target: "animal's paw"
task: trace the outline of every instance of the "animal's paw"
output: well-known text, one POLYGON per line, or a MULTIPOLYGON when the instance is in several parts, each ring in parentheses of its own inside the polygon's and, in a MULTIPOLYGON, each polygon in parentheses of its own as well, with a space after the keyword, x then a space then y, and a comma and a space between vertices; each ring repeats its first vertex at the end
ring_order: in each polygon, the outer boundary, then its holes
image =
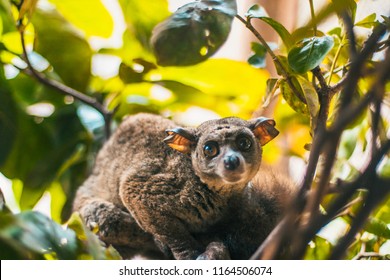
POLYGON ((197 260, 229 260, 230 258, 230 254, 227 248, 223 243, 219 242, 211 242, 207 247, 204 253, 203 253, 197 257, 197 260))
POLYGON ((135 231, 136 231, 137 227, 134 220, 129 213, 127 213, 116 207, 113 204, 106 202, 95 201, 85 206, 82 210, 82 215, 85 221, 87 226, 94 232, 98 234, 99 238, 103 241, 110 244, 115 244, 124 245, 129 243, 129 235, 135 231))

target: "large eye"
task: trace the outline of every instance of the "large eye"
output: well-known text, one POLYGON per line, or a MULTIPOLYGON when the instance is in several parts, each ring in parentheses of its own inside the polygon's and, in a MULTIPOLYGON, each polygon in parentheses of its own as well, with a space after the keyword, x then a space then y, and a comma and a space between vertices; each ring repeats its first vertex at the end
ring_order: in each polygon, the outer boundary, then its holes
POLYGON ((238 148, 242 151, 247 151, 251 149, 252 145, 252 141, 249 137, 245 136, 239 136, 236 141, 238 148))
POLYGON ((219 148, 217 143, 212 141, 211 142, 207 142, 204 146, 203 150, 206 157, 211 158, 215 157, 219 152, 219 148))

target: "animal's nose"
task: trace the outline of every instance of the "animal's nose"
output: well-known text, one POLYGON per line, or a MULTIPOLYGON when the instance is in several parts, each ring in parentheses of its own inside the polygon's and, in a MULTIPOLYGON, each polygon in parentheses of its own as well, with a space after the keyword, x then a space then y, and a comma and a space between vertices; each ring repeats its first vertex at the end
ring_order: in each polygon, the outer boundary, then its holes
POLYGON ((240 165, 240 161, 238 157, 234 155, 230 155, 226 157, 225 157, 224 161, 224 165, 227 170, 234 170, 240 165))

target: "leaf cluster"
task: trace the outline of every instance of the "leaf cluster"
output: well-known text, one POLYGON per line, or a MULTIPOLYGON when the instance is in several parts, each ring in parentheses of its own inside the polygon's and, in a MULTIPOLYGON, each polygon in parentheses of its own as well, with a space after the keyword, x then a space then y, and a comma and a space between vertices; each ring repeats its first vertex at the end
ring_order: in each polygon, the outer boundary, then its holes
POLYGON ((64 227, 38 212, 30 211, 25 211, 19 214, 13 215, 5 206, 0 211, 0 245, 2 249, 0 253, 0 259, 42 259, 51 260, 55 259, 64 260, 72 260, 81 259, 85 260, 92 259, 106 260, 113 259, 120 259, 120 255, 111 247, 106 248, 96 235, 86 228, 78 214, 74 213, 64 227))

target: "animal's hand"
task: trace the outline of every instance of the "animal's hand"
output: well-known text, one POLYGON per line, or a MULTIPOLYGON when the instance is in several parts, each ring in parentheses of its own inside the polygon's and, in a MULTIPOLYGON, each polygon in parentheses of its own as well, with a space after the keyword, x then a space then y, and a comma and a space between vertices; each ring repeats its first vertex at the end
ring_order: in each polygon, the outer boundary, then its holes
POLYGON ((225 245, 221 242, 211 242, 207 247, 204 253, 203 253, 197 257, 197 260, 229 260, 230 258, 230 254, 228 250, 225 245))

